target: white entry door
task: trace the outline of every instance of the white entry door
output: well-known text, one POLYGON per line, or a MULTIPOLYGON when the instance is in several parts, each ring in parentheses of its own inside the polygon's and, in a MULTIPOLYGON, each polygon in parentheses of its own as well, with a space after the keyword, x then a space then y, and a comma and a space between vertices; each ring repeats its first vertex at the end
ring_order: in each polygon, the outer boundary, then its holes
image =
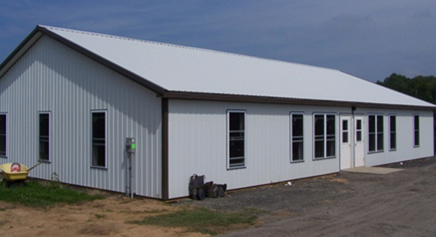
POLYGON ((355 154, 355 165, 353 166, 357 167, 364 166, 364 136, 364 128, 363 130, 364 124, 364 117, 362 116, 357 116, 356 114, 355 119, 355 136, 354 140, 355 146, 354 150, 355 154))
POLYGON ((352 152, 351 145, 352 140, 350 136, 351 134, 351 116, 347 115, 341 115, 340 118, 340 168, 343 169, 347 169, 352 167, 352 163, 351 161, 352 157, 351 152, 352 152))

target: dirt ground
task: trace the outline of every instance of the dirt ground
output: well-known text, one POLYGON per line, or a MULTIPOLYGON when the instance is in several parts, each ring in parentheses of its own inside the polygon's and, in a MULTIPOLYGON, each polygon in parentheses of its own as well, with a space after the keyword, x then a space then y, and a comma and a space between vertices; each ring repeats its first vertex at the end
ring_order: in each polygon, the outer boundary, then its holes
POLYGON ((182 229, 147 226, 132 224, 128 224, 127 221, 136 220, 141 220, 147 216, 176 211, 179 207, 171 207, 159 201, 143 199, 136 199, 132 200, 121 195, 111 195, 111 197, 103 200, 98 200, 77 205, 60 205, 53 208, 43 209, 26 207, 19 205, 2 202, 0 200, 0 213, 2 217, 0 220, 0 236, 20 237, 37 236, 51 237, 66 236, 115 236, 119 237, 152 236, 178 236, 197 237, 205 235, 194 233, 187 233, 182 229))
POLYGON ((295 187, 291 186, 290 189, 295 188, 297 192, 287 191, 289 195, 283 195, 273 200, 280 203, 270 210, 271 217, 266 217, 266 223, 260 227, 234 232, 223 236, 337 236, 405 236, 436 236, 436 158, 429 158, 414 161, 389 165, 383 167, 404 168, 403 171, 383 175, 377 174, 366 174, 342 172, 338 175, 299 182, 295 182, 295 187), (299 195, 302 191, 299 186, 312 188, 311 194, 318 197, 310 197, 306 195, 299 195), (292 197, 296 198, 291 202, 287 201, 292 197), (311 199, 308 203, 305 198, 311 199))
POLYGON ((133 236, 206 236, 198 233, 189 233, 182 229, 128 224, 129 220, 141 220, 147 216, 176 211, 186 206, 200 207, 229 212, 252 208, 260 211, 259 221, 254 226, 232 231, 222 236, 436 236, 436 158, 428 158, 415 161, 389 165, 389 167, 404 168, 403 171, 383 175, 342 172, 338 174, 295 181, 290 186, 281 184, 231 192, 225 198, 209 199, 202 201, 182 200, 176 203, 168 204, 154 200, 137 198, 132 200, 122 195, 111 195, 106 199, 74 205, 60 205, 49 209, 32 208, 0 201, 0 236, 118 236, 122 237, 133 236))

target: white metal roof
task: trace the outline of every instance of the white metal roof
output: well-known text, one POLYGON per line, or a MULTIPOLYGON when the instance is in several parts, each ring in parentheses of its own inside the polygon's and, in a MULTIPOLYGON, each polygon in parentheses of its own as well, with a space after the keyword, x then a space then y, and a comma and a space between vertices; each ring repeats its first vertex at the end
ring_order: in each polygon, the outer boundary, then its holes
POLYGON ((350 75, 337 70, 241 55, 189 47, 166 44, 88 32, 66 29, 44 26, 39 26, 87 50, 140 77, 169 91, 176 92, 187 92, 255 96, 347 102, 369 103, 374 104, 434 107, 434 105, 350 75))

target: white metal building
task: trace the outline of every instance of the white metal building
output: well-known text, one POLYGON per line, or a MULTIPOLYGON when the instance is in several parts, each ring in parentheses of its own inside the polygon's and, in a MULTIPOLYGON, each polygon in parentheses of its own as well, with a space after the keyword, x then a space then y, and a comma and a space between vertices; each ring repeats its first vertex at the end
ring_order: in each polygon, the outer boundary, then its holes
POLYGON ((372 166, 424 157, 433 156, 433 105, 336 70, 214 51, 38 25, 0 66, 0 163, 19 162, 30 165, 43 161, 30 175, 37 178, 50 179, 56 174, 61 182, 121 192, 126 192, 128 169, 125 143, 126 137, 135 137, 137 146, 133 164, 133 192, 137 195, 167 200, 188 195, 188 181, 192 174, 205 174, 207 180, 228 184, 229 189, 234 189, 338 172, 342 169, 360 166, 372 166))

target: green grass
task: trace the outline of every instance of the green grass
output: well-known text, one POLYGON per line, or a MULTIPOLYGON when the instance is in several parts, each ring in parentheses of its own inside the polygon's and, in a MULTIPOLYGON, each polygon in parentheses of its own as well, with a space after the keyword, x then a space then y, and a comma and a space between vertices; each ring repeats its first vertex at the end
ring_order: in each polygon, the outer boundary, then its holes
POLYGON ((177 212, 147 217, 145 219, 138 221, 132 221, 128 223, 144 225, 154 225, 166 227, 182 227, 187 228, 188 231, 193 232, 199 232, 201 233, 215 235, 225 231, 230 225, 236 225, 240 224, 253 225, 259 212, 253 209, 249 209, 236 213, 227 213, 201 208, 197 208, 195 209, 185 209, 177 212))
POLYGON ((23 204, 27 206, 38 207, 47 207, 52 206, 58 203, 62 203, 71 204, 77 203, 85 201, 90 201, 98 199, 103 199, 103 196, 99 195, 91 195, 84 192, 79 191, 68 188, 56 182, 48 182, 45 186, 40 183, 31 181, 30 182, 26 182, 24 186, 20 187, 13 187, 9 188, 1 186, 0 189, 0 200, 8 202, 17 203, 23 204))

